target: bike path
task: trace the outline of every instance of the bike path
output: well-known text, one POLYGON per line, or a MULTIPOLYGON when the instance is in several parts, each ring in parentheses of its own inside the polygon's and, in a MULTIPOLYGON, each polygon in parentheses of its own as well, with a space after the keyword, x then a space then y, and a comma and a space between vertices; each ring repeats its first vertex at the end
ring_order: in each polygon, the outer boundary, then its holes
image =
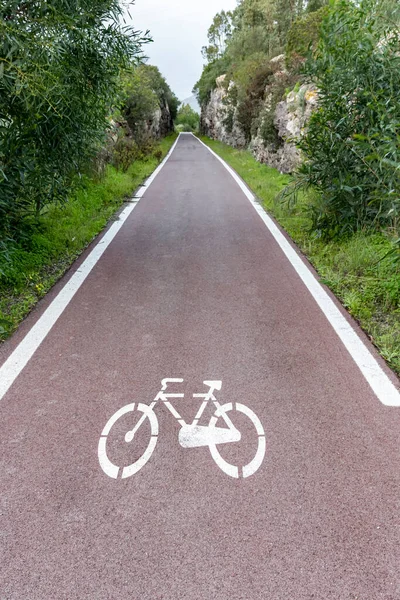
MULTIPOLYGON (((327 319, 240 188, 216 158, 192 136, 181 136, 174 152, 18 378, 0 402, 2 429, 0 440, 0 599, 68 599, 72 598, 150 600, 240 600, 271 599, 397 600, 400 596, 399 449, 400 409, 387 407, 379 401, 327 319), (192 421, 201 403, 192 394, 208 392, 203 380, 222 380, 222 389, 215 394, 221 404, 241 402, 258 416, 265 432, 266 450, 264 461, 255 474, 245 479, 228 477, 213 460, 209 448, 182 448, 178 440, 180 425, 162 404, 156 408, 159 430, 157 445, 148 463, 133 477, 114 480, 99 467, 97 448, 105 424, 118 409, 134 401, 149 405, 158 393, 163 378, 183 378, 185 382, 171 387, 186 398, 173 400, 182 417, 192 421)), ((242 435, 241 441, 219 449, 230 463, 245 464, 254 456, 256 437, 250 421, 241 415, 235 423, 242 435)), ((139 458, 148 441, 149 431, 144 429, 134 444, 112 442, 113 459, 124 467, 139 458)), ((41 314, 41 306, 2 350, 4 361, 41 314)))

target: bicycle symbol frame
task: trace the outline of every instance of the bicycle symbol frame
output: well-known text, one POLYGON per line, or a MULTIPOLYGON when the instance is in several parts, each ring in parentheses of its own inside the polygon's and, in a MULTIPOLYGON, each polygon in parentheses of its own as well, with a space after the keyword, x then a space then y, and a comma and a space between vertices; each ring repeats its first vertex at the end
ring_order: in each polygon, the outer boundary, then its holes
POLYGON ((257 415, 248 407, 240 403, 219 404, 214 394, 215 390, 221 390, 222 381, 216 380, 203 382, 209 389, 208 393, 193 394, 194 398, 202 399, 203 401, 192 423, 188 425, 169 400, 185 398, 183 393, 165 393, 169 384, 184 383, 182 378, 167 378, 162 380, 162 386, 152 404, 132 403, 118 410, 108 421, 101 434, 98 446, 98 457, 100 465, 105 474, 115 480, 121 475, 122 480, 131 477, 144 467, 151 457, 155 449, 157 443, 159 432, 158 420, 154 410, 161 401, 181 426, 179 433, 179 443, 184 448, 195 448, 208 446, 213 459, 225 474, 233 478, 247 478, 254 474, 260 467, 264 459, 266 448, 265 432, 257 415), (112 463, 107 454, 107 439, 112 429, 119 419, 136 411, 142 414, 135 426, 125 434, 125 443, 132 443, 137 432, 147 419, 150 426, 150 440, 146 449, 139 459, 127 466, 121 467, 112 463), (219 444, 236 443, 241 440, 241 433, 236 429, 227 413, 235 411, 241 413, 250 419, 256 431, 258 442, 257 449, 254 457, 247 465, 240 467, 231 464, 222 457, 218 449, 219 444), (215 412, 211 418, 208 426, 197 425, 210 401, 214 404, 215 412), (223 420, 226 426, 222 428, 216 426, 219 419, 223 420))

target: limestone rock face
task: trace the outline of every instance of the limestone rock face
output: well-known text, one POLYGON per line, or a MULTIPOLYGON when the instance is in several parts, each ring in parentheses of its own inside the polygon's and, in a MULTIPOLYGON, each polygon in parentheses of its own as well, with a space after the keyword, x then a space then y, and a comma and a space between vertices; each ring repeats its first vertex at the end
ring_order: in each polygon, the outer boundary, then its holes
MULTIPOLYGON (((285 173, 290 173, 298 166, 301 160, 300 154, 296 146, 296 140, 302 136, 312 112, 316 108, 318 100, 318 92, 314 85, 304 85, 287 94, 286 98, 274 107, 271 106, 272 91, 266 88, 264 105, 260 113, 261 117, 257 131, 248 144, 237 120, 237 108, 230 103, 228 92, 235 85, 231 82, 227 86, 226 75, 217 78, 217 87, 212 93, 208 104, 202 108, 201 124, 203 132, 210 137, 226 143, 236 148, 242 148, 249 147, 257 160, 276 168, 285 173), (267 118, 275 129, 276 140, 272 143, 263 138, 264 122, 267 118), (273 113, 271 120, 271 109, 273 113)), ((284 73, 284 55, 272 59, 271 63, 278 68, 274 76, 275 80, 284 73)))
POLYGON ((316 88, 311 85, 302 85, 298 91, 293 91, 288 94, 285 100, 278 103, 274 112, 274 123, 278 136, 278 143, 273 145, 266 144, 259 133, 263 130, 261 125, 255 138, 253 138, 250 144, 250 148, 258 161, 269 165, 279 170, 284 173, 291 173, 298 166, 301 160, 300 153, 296 146, 296 140, 300 139, 304 132, 308 121, 313 111, 317 105, 318 96, 316 88))
POLYGON ((216 79, 217 87, 211 94, 210 100, 206 106, 202 108, 201 121, 201 128, 204 133, 213 139, 221 141, 237 148, 244 148, 246 145, 246 139, 237 122, 235 115, 236 110, 234 108, 232 119, 233 125, 231 129, 227 126, 226 122, 228 118, 230 109, 227 103, 227 91, 225 83, 226 75, 223 75, 216 79))
POLYGON ((169 134, 174 128, 173 122, 168 104, 164 101, 155 111, 153 116, 146 124, 147 133, 152 137, 159 139, 169 134))

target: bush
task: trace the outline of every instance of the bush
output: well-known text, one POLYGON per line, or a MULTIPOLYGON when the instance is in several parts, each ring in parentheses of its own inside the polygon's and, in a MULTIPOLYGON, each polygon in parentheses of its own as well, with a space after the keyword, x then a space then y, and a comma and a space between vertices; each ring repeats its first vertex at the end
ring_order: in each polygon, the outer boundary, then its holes
POLYGON ((242 62, 240 66, 230 75, 227 78, 228 82, 232 76, 235 84, 228 93, 228 97, 231 101, 232 106, 237 106, 236 117, 237 121, 248 143, 250 141, 253 131, 253 124, 259 115, 265 96, 266 86, 270 82, 274 72, 269 62, 261 55, 256 55, 242 62))
POLYGON ((397 226, 400 210, 400 143, 398 134, 400 119, 400 34, 378 18, 374 3, 364 0, 358 6, 349 0, 338 0, 323 23, 320 42, 315 57, 307 63, 307 75, 319 88, 319 108, 312 116, 306 134, 299 145, 305 156, 305 161, 297 176, 297 187, 313 186, 319 193, 319 201, 313 204, 313 226, 324 235, 333 235, 364 228, 374 228, 389 224, 397 226))
POLYGON ((216 87, 216 79, 221 75, 226 73, 228 65, 228 63, 225 57, 215 60, 204 67, 200 80, 194 85, 193 92, 197 98, 200 106, 204 106, 209 100, 212 92, 216 87))
POLYGON ((0 236, 12 238, 27 234, 24 222, 50 202, 67 200, 77 173, 86 167, 104 141, 108 125, 107 118, 119 88, 119 74, 139 54, 142 43, 148 39, 129 28, 122 28, 119 22, 122 10, 118 0, 50 0, 46 2, 22 2, 18 0, 8 0, 0 5, 0 236))
POLYGON ((173 121, 177 114, 177 109, 180 103, 157 67, 145 63, 131 69, 125 76, 123 80, 124 91, 122 97, 121 112, 123 117, 127 122, 131 132, 139 146, 146 145, 152 128, 155 113, 159 108, 166 114, 166 108, 170 109, 168 122, 162 120, 160 135, 165 136, 173 130, 173 121))
POLYGON ((294 21, 288 33, 288 38, 286 48, 286 64, 289 69, 298 70, 299 65, 307 58, 310 52, 314 52, 320 38, 320 32, 323 19, 328 15, 328 7, 323 7, 318 10, 308 13, 294 21))
POLYGON ((193 130, 192 127, 188 124, 187 123, 183 123, 176 126, 176 132, 178 133, 182 133, 186 132, 190 133, 194 131, 193 130))
POLYGON ((183 104, 179 110, 176 118, 175 125, 178 131, 191 132, 198 131, 200 122, 200 117, 198 113, 194 110, 193 110, 189 104, 183 104))
POLYGON ((140 138, 146 135, 147 127, 147 122, 151 120, 156 110, 159 106, 159 98, 153 84, 151 74, 146 65, 140 65, 139 67, 133 68, 124 76, 124 89, 121 107, 122 116, 126 121, 133 136, 140 142, 140 138))
POLYGON ((127 135, 124 135, 118 139, 114 149, 113 159, 112 161, 114 166, 118 169, 126 172, 133 162, 138 159, 140 155, 140 151, 138 145, 132 137, 128 137, 127 135))

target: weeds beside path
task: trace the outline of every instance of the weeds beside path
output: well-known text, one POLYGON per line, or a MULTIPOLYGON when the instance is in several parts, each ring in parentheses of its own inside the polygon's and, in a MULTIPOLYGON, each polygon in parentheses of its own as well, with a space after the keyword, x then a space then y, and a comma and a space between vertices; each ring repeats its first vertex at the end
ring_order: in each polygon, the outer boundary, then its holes
MULTIPOLYGON (((11 249, 10 256, 6 258, 0 255, 0 341, 4 341, 17 327, 35 305, 61 277, 89 244, 104 228, 129 195, 155 170, 160 161, 153 154, 145 159, 134 162, 126 172, 118 171, 113 166, 108 166, 105 176, 99 181, 88 179, 84 184, 64 206, 51 205, 40 218, 26 247, 20 245, 11 249)), ((162 158, 167 154, 176 138, 176 134, 172 134, 160 142, 157 149, 162 150, 162 158)))
POLYGON ((392 368, 400 375, 400 264, 391 257, 392 237, 390 232, 369 234, 360 232, 349 237, 326 242, 310 234, 311 221, 307 212, 307 198, 303 198, 293 210, 288 205, 276 202, 277 195, 289 182, 290 178, 265 165, 258 163, 248 151, 236 149, 201 135, 200 139, 232 166, 249 186, 265 207, 277 220, 301 249, 319 273, 322 282, 333 291, 352 315, 360 324, 392 368))

